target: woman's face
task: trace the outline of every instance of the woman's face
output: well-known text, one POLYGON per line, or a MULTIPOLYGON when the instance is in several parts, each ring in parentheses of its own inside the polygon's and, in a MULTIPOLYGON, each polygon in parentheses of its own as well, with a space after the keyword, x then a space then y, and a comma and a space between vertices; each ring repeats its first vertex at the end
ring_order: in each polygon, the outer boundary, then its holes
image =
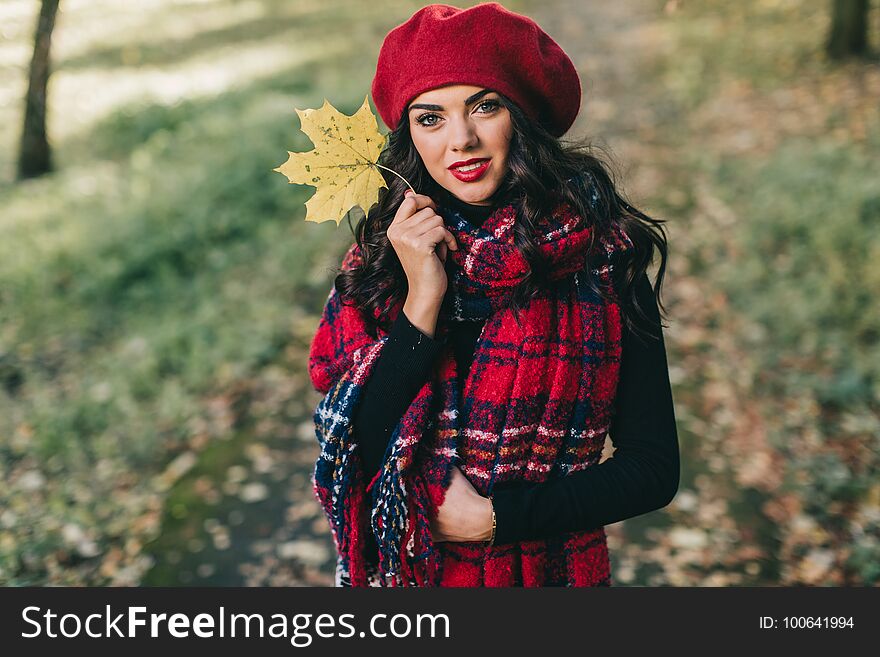
POLYGON ((409 126, 412 140, 428 172, 436 182, 460 200, 477 205, 488 205, 491 197, 502 182, 507 172, 509 145, 512 134, 512 124, 509 112, 501 103, 498 93, 477 86, 465 85, 451 85, 426 91, 413 99, 408 108, 409 126), (478 168, 471 172, 459 170, 462 163, 477 159, 478 168))

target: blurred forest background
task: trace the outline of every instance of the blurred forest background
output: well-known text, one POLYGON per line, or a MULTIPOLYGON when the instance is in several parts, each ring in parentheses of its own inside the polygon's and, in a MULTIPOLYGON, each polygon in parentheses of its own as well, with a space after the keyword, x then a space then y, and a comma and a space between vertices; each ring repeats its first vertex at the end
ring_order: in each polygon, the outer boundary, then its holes
MULTIPOLYGON (((3 0, 0 11, 0 585, 332 585, 333 551, 327 525, 308 480, 318 451, 310 414, 319 400, 306 373, 307 350, 341 255, 353 239, 347 223, 306 224, 304 202, 315 192, 272 171, 292 152, 312 149, 294 110, 330 103, 350 115, 367 95, 383 36, 425 3, 402 0, 141 0, 61 0, 52 35, 48 89, 46 173, 18 180, 20 140, 40 1, 3 0)), ((615 585, 877 585, 880 581, 880 70, 880 6, 868 16, 866 53, 840 59, 828 55, 833 3, 808 0, 621 0, 606 2, 516 0, 502 3, 533 18, 568 51, 581 73, 586 98, 570 136, 588 135, 613 153, 620 186, 638 208, 668 221, 671 262, 663 293, 670 319, 665 334, 684 461, 679 495, 668 508, 607 527, 615 585)))

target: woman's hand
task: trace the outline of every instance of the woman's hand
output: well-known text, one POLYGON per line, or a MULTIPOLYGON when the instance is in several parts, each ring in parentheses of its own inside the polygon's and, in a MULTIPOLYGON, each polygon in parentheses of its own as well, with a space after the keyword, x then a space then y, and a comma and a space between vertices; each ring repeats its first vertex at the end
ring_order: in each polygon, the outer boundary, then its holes
POLYGON ((400 261, 408 280, 409 295, 426 302, 440 302, 445 294, 448 282, 444 266, 448 248, 457 250, 458 246, 452 233, 446 228, 443 218, 436 213, 437 204, 428 196, 408 192, 405 198, 401 203, 392 222, 385 233, 400 261))
POLYGON ((448 541, 461 542, 490 540, 492 529, 492 503, 489 498, 480 496, 472 485, 458 467, 453 466, 450 485, 446 491, 443 504, 439 507, 437 516, 431 522, 432 537, 435 542, 448 541))

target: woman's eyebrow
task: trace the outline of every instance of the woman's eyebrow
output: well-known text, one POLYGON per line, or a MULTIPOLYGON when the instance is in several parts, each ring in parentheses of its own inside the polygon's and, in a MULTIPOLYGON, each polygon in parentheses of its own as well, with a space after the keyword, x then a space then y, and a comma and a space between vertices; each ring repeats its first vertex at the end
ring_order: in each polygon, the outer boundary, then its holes
MULTIPOLYGON (((443 107, 435 104, 423 104, 414 104, 410 105, 409 110, 418 109, 423 109, 437 111, 443 111, 443 107)), ((469 105, 485 95, 493 91, 490 89, 483 89, 464 100, 465 106, 469 105)))

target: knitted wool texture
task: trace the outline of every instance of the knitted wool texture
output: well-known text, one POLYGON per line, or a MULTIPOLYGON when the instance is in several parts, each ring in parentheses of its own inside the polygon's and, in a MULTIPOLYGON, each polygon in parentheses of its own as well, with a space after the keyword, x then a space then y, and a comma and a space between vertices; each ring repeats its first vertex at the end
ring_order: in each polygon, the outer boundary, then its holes
MULTIPOLYGON (((432 542, 430 521, 443 501, 453 467, 459 467, 480 495, 489 496, 495 485, 510 481, 540 482, 590 467, 599 461, 612 416, 620 363, 621 316, 616 297, 606 301, 587 287, 590 272, 612 292, 611 273, 615 256, 633 247, 628 237, 614 226, 596 238, 590 259, 587 255, 593 229, 564 202, 540 224, 540 251, 549 259, 551 283, 520 312, 519 324, 505 304, 529 267, 513 243, 514 205, 499 207, 478 229, 452 208, 438 207, 460 250, 447 252, 446 268, 450 283, 441 308, 436 338, 445 343, 431 377, 419 391, 392 434, 382 470, 367 483, 358 452, 357 429, 351 425, 362 392, 389 336, 380 327, 377 339, 368 335, 362 311, 343 302, 335 287, 330 292, 310 350, 309 371, 314 387, 324 395, 313 416, 321 450, 311 482, 329 522, 337 551, 336 584, 342 586, 610 586, 610 565, 604 527, 568 533, 550 539, 489 546, 481 542, 432 542), (488 319, 477 343, 468 377, 460 386, 453 349, 446 337, 456 322, 488 319)), ((360 251, 355 243, 343 257, 342 270, 350 270, 360 262, 360 251)), ((402 300, 386 311, 391 321, 402 308, 402 300)))

